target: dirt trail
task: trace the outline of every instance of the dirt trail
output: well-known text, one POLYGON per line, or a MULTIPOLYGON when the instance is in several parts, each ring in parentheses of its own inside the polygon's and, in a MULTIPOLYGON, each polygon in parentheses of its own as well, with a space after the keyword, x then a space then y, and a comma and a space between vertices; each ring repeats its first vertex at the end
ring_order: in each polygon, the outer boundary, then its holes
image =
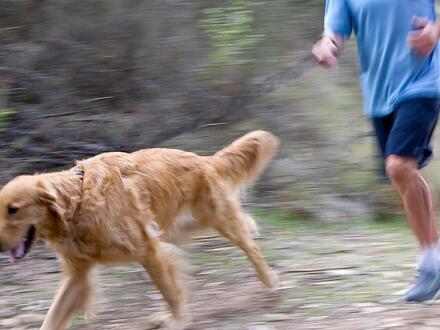
MULTIPOLYGON (((320 329, 406 329, 440 329, 439 304, 406 304, 400 301, 401 294, 414 275, 415 243, 408 230, 401 224, 382 225, 360 222, 332 225, 296 222, 276 224, 271 221, 264 226, 263 235, 259 242, 268 260, 279 274, 282 281, 280 288, 272 292, 264 289, 256 279, 248 262, 240 251, 216 237, 198 239, 185 248, 190 265, 188 269, 188 283, 190 294, 190 307, 194 320, 191 330, 223 329, 227 330, 320 329)), ((98 268, 96 279, 98 287, 95 303, 95 317, 90 321, 77 317, 72 328, 76 330, 123 329, 147 329, 152 318, 166 311, 162 299, 141 268, 135 265, 98 268)), ((50 303, 60 276, 58 263, 52 252, 40 244, 25 261, 14 265, 9 264, 5 255, 0 257, 0 330, 37 329, 50 303)))

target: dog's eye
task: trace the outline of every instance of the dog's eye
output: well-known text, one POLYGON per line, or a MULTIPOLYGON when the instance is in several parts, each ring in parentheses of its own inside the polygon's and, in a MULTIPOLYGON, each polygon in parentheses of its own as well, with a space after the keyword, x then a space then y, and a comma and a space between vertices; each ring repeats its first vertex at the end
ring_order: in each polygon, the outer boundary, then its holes
POLYGON ((18 207, 10 206, 8 206, 7 211, 8 215, 12 215, 17 213, 19 209, 18 207))

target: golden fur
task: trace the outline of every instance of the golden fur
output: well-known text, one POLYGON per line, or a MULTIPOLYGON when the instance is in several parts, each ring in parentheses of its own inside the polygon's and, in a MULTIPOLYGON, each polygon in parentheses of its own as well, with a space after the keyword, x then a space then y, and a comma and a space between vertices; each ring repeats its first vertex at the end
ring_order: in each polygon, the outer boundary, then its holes
MULTIPOLYGON (((178 270, 168 249, 164 249, 157 234, 152 229, 153 224, 162 234, 162 240, 179 241, 192 231, 211 227, 244 251, 252 262, 261 281, 269 288, 276 284, 277 278, 264 261, 253 238, 256 227, 254 220, 240 208, 238 196, 239 189, 256 178, 277 149, 279 142, 272 134, 262 131, 254 131, 242 137, 212 156, 199 156, 193 153, 168 149, 146 149, 131 153, 116 152, 106 153, 78 162, 76 167, 66 171, 28 176, 19 176, 7 184, 0 192, 0 249, 16 251, 25 238, 28 249, 32 242, 31 228, 35 229, 35 237, 45 240, 57 253, 64 266, 64 279, 41 329, 50 330, 64 329, 75 312, 85 308, 91 287, 89 280, 89 271, 97 264, 139 262, 146 270, 170 306, 172 316, 166 325, 173 329, 184 329, 189 320, 185 308, 185 294, 178 277, 178 270)), ((21 258, 20 252, 14 252, 21 258)))

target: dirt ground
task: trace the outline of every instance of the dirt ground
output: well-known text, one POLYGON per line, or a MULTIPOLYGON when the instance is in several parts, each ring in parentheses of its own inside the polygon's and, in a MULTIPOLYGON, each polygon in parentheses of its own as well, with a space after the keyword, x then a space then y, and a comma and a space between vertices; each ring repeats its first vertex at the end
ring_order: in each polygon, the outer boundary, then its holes
MULTIPOLYGON (((276 217, 265 213, 256 215, 262 227, 262 236, 258 240, 267 259, 280 276, 281 284, 277 290, 269 291, 260 285, 243 253, 223 240, 208 233, 193 240, 191 244, 184 248, 189 265, 187 269, 190 298, 190 308, 193 318, 192 330, 222 329, 226 330, 323 329, 387 329, 424 330, 440 328, 439 307, 437 303, 425 304, 408 304, 401 301, 402 293, 413 278, 416 247, 414 240, 402 219, 379 223, 356 220, 331 224, 298 221, 285 217, 276 217)), ((96 282, 98 287, 94 305, 95 316, 89 320, 78 315, 70 329, 78 330, 121 329, 149 329, 152 318, 167 311, 159 293, 155 289, 143 270, 138 265, 125 265, 97 269, 96 282)), ((22 263, 10 264, 6 255, 0 256, 0 330, 38 329, 55 292, 60 274, 60 268, 54 254, 40 243, 22 263)))

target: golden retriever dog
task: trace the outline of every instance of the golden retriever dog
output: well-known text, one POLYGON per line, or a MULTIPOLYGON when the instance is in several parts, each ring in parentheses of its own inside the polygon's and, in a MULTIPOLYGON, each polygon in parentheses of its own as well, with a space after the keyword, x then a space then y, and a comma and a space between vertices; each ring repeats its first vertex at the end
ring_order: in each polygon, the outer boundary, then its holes
POLYGON ((132 153, 116 152, 104 153, 86 160, 79 161, 73 169, 59 172, 20 176, 7 183, 0 192, 0 250, 9 251, 12 261, 20 260, 30 251, 36 238, 45 240, 56 252, 64 268, 63 280, 41 328, 45 330, 60 330, 65 328, 75 313, 86 308, 88 298, 92 288, 89 279, 90 270, 98 264, 137 262, 143 266, 169 305, 171 312, 163 326, 172 329, 184 329, 189 323, 184 290, 179 280, 179 272, 168 249, 164 248, 157 231, 152 231, 153 223, 166 240, 177 240, 195 229, 212 228, 244 251, 252 263, 260 280, 268 287, 276 286, 277 278, 264 261, 254 240, 255 222, 239 205, 239 188, 254 181, 278 148, 279 140, 269 132, 254 130, 212 156, 199 156, 193 153, 161 148, 140 150, 132 153))

